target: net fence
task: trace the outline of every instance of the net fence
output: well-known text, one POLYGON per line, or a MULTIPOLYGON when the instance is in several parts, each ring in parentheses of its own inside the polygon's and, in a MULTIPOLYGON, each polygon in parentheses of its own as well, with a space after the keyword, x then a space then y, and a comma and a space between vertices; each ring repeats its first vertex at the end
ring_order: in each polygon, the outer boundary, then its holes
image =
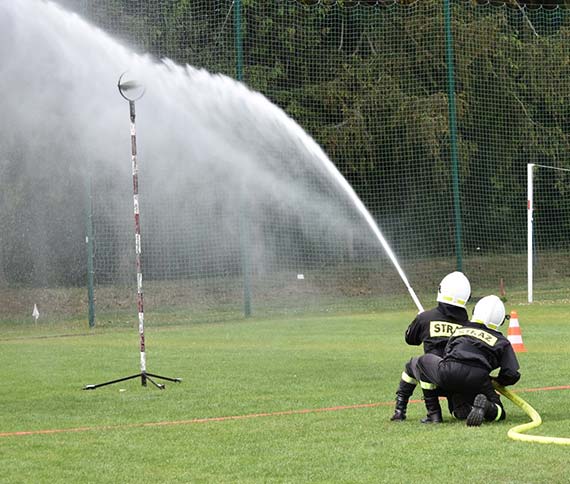
MULTIPOLYGON (((451 1, 448 19, 441 2, 209 1, 60 0, 66 6, 139 53, 151 53, 154 57, 237 78, 281 108, 319 144, 370 212, 426 307, 432 304, 439 279, 459 266, 470 277, 476 296, 505 287, 509 295, 524 295, 526 284, 526 163, 569 168, 570 84, 568 52, 570 21, 567 9, 511 8, 499 2, 451 1), (456 127, 450 121, 450 101, 455 101, 456 127), (448 70, 448 48, 453 54, 454 70, 448 70), (451 38, 446 36, 446 20, 450 21, 451 38)), ((152 324, 308 312, 364 311, 413 306, 394 267, 350 195, 307 139, 257 98, 213 76, 207 82, 226 91, 195 91, 196 98, 230 93, 217 118, 201 120, 209 126, 219 126, 203 149, 186 148, 187 137, 198 147, 200 119, 180 128, 169 119, 157 120, 171 135, 151 133, 150 90, 136 106, 140 124, 140 196, 145 309, 152 324), (155 139, 162 137, 169 148, 164 150, 155 139)), ((112 171, 90 158, 88 177, 61 177, 43 188, 50 194, 39 214, 26 191, 38 193, 37 181, 26 183, 26 171, 16 172, 12 165, 26 157, 11 150, 2 159, 2 175, 11 175, 10 189, 3 190, 1 216, 0 319, 29 319, 34 302, 46 318, 86 317, 89 258, 92 264, 97 324, 132 324, 137 301, 128 130, 125 122, 123 158, 112 171), (86 256, 85 227, 92 235, 86 256), (42 222, 41 238, 32 236, 42 222)), ((567 175, 544 175, 544 197, 537 178, 536 211, 540 267, 535 273, 535 299, 568 298, 568 200, 567 175)), ((68 157, 85 157, 80 149, 68 157)))

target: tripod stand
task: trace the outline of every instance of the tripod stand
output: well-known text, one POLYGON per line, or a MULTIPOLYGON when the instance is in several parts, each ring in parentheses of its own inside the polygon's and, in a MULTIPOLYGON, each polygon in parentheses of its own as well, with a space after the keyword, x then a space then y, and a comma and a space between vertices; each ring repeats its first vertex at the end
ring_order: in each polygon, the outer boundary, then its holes
POLYGON ((145 371, 137 374, 102 383, 96 384, 87 385, 82 388, 85 390, 93 390, 100 387, 117 383, 129 380, 140 377, 142 386, 146 386, 148 380, 159 389, 164 389, 166 385, 159 383, 155 382, 151 377, 178 383, 183 380, 179 378, 173 378, 161 376, 155 374, 149 373, 145 371))

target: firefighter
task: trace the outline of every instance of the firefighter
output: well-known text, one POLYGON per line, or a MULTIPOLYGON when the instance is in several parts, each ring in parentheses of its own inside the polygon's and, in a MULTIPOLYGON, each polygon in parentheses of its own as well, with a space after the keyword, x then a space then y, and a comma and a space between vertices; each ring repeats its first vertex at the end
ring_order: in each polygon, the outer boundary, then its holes
POLYGON ((504 305, 498 296, 491 295, 483 298, 476 304, 471 321, 454 332, 448 341, 443 358, 430 354, 416 358, 411 364, 413 373, 419 379, 436 385, 449 393, 453 394, 454 416, 459 419, 466 420, 467 426, 480 426, 483 421, 497 421, 505 419, 506 414, 499 396, 494 390, 490 373, 500 368, 498 374, 494 379, 502 386, 514 385, 520 379, 519 366, 515 353, 509 340, 498 330, 507 318, 504 305))
MULTIPOLYGON (((438 306, 418 314, 408 327, 405 334, 405 340, 408 345, 420 346, 423 342, 424 353, 442 356, 449 338, 454 331, 469 321, 468 315, 465 306, 470 297, 471 289, 469 281, 463 273, 455 271, 445 276, 439 285, 437 297, 438 306)), ((442 415, 438 397, 439 393, 433 384, 420 382, 413 376, 412 359, 405 366, 396 395, 396 405, 391 421, 405 421, 408 402, 418 382, 422 388, 428 414, 421 422, 426 423, 442 423, 442 415)))

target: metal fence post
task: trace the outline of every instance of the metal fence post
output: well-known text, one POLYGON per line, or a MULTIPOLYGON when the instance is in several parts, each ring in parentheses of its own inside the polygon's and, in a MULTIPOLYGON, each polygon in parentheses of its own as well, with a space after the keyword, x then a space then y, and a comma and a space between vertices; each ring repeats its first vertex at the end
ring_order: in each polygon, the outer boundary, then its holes
POLYGON ((452 176, 453 198, 455 225, 456 259, 457 270, 462 271, 462 230, 460 200, 459 174, 458 169, 457 132, 454 76, 454 62, 453 41, 451 25, 451 15, 450 0, 444 0, 444 8, 446 43, 447 76, 448 78, 448 103, 451 157, 452 165, 452 176))

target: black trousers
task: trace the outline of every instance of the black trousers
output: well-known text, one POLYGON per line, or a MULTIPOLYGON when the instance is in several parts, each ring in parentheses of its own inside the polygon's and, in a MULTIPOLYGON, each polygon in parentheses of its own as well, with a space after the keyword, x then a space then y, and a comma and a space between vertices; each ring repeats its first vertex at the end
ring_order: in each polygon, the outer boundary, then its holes
MULTIPOLYGON (((453 395, 452 401, 455 415, 459 418, 466 418, 477 394, 484 394, 488 401, 499 406, 498 412, 501 420, 505 418, 505 412, 499 397, 493 388, 490 376, 487 370, 471 366, 455 361, 446 361, 434 354, 426 354, 411 360, 410 366, 415 378, 422 382, 434 383, 448 394, 453 395)), ((489 417, 494 419, 491 413, 489 417)))

